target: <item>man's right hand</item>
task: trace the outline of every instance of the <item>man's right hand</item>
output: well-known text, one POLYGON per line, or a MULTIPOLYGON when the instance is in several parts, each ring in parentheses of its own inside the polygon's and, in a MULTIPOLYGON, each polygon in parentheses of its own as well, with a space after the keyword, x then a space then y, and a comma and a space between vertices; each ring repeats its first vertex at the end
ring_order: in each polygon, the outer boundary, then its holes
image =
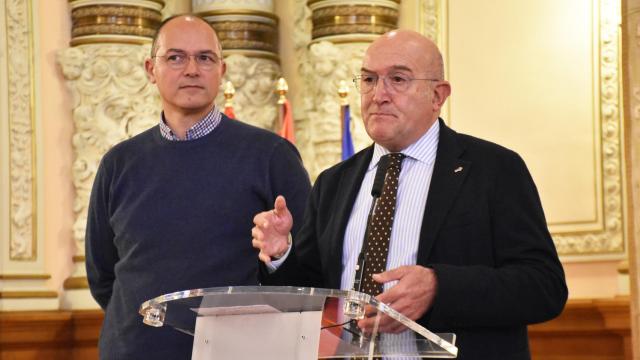
POLYGON ((270 263, 271 261, 281 257, 286 253, 289 247, 289 236, 293 223, 292 216, 286 205, 285 198, 281 195, 276 198, 273 210, 262 212, 256 215, 253 220, 255 226, 252 229, 252 243, 253 247, 260 250, 259 259, 265 263, 270 263))

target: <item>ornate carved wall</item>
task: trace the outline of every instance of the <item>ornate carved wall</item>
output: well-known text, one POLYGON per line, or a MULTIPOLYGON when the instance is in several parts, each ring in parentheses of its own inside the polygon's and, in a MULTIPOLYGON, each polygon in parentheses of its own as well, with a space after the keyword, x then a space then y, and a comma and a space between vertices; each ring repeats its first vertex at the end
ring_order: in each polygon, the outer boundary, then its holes
POLYGON ((72 96, 75 131, 73 138, 75 157, 72 170, 75 190, 73 238, 77 252, 73 260, 76 265, 72 275, 64 283, 63 307, 76 309, 97 307, 88 292, 84 260, 84 241, 88 203, 91 189, 100 159, 112 146, 143 131, 156 124, 159 118, 160 102, 155 87, 148 82, 142 66, 150 51, 150 41, 161 18, 162 1, 85 1, 69 0, 73 25, 71 47, 58 52, 58 61, 72 96), (125 24, 140 24, 135 26, 125 24))
POLYGON ((53 309, 57 307, 57 292, 47 290, 46 281, 50 276, 45 271, 42 234, 38 216, 41 208, 41 201, 38 192, 39 186, 43 180, 37 173, 40 166, 38 138, 39 119, 37 115, 37 84, 35 75, 38 70, 34 62, 38 55, 35 50, 38 41, 33 20, 36 9, 30 1, 12 0, 0 4, 0 26, 3 30, 0 36, 0 111, 2 120, 0 146, 0 209, 0 236, 2 248, 0 250, 0 310, 23 310, 35 308, 53 309))

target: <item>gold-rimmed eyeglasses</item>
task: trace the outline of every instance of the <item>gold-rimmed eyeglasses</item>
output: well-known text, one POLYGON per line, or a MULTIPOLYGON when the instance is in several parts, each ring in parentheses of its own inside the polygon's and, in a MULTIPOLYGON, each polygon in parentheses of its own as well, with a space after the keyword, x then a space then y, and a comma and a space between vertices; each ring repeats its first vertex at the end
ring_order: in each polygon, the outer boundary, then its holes
POLYGON ((382 78, 385 87, 392 90, 397 93, 401 93, 407 91, 413 81, 418 80, 431 81, 435 82, 442 81, 441 79, 427 78, 414 78, 401 74, 396 74, 381 76, 374 74, 363 74, 354 77, 353 81, 356 88, 363 94, 369 93, 377 86, 379 78, 382 78))
POLYGON ((179 70, 185 68, 189 63, 191 58, 193 58, 198 67, 202 70, 211 70, 220 62, 220 58, 214 53, 206 52, 194 54, 190 54, 179 52, 170 52, 164 55, 157 55, 152 58, 160 58, 171 68, 179 70))

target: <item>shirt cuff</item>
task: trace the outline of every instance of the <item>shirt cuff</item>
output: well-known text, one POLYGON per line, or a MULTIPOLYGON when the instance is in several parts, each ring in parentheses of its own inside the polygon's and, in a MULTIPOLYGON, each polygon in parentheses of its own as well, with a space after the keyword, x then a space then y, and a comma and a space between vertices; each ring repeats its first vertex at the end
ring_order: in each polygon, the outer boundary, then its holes
POLYGON ((290 243, 287 250, 285 253, 281 258, 277 259, 265 264, 267 268, 269 274, 271 274, 275 272, 283 263, 287 258, 291 250, 292 246, 290 243))

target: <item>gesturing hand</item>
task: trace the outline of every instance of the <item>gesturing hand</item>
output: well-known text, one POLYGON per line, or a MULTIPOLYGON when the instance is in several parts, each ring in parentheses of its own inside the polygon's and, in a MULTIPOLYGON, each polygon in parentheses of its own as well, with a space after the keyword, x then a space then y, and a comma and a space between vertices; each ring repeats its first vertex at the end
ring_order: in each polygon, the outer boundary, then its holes
POLYGON ((273 258, 278 258, 284 255, 288 249, 289 245, 289 234, 293 224, 292 216, 286 205, 285 197, 279 195, 275 201, 273 210, 262 212, 256 215, 253 220, 255 226, 252 229, 252 246, 260 250, 259 255, 259 259, 265 263, 270 263, 273 258))

